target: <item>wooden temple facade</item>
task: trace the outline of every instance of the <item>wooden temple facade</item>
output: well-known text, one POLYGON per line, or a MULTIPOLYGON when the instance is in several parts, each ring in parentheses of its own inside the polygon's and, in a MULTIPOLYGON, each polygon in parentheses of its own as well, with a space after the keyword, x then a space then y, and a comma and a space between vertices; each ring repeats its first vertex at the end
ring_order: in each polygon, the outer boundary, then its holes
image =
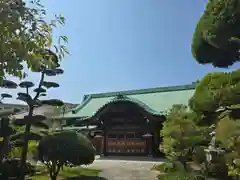
POLYGON ((154 115, 148 112, 141 107, 126 99, 126 97, 121 97, 119 94, 114 100, 114 101, 108 104, 100 110, 99 118, 84 121, 91 121, 90 124, 93 125, 97 125, 93 135, 93 142, 98 152, 105 155, 119 154, 120 155, 151 155, 154 149, 156 150, 160 140, 159 132, 160 132, 162 121, 166 118, 162 115, 154 115))
POLYGON ((74 109, 63 114, 57 118, 65 119, 67 126, 82 127, 86 127, 81 130, 87 131, 98 153, 105 155, 129 155, 133 156, 137 155, 148 156, 146 155, 157 156, 162 155, 159 151, 159 145, 161 141, 160 132, 167 110, 171 108, 175 104, 187 104, 195 89, 195 84, 190 84, 190 85, 159 88, 154 88, 141 90, 117 92, 109 93, 93 94, 85 96, 83 103, 74 109))

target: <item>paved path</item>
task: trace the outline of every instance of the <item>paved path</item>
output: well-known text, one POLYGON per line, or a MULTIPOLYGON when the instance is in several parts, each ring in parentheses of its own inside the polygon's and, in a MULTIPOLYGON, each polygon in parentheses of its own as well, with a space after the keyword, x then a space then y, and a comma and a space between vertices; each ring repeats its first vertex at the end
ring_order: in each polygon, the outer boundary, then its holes
POLYGON ((106 179, 107 180, 157 180, 156 175, 157 177, 157 173, 153 171, 150 171, 154 164, 162 163, 160 162, 149 161, 143 160, 128 160, 108 159, 101 159, 101 158, 96 160, 95 161, 92 165, 88 166, 90 168, 94 168, 102 170, 102 171, 99 176, 106 179))

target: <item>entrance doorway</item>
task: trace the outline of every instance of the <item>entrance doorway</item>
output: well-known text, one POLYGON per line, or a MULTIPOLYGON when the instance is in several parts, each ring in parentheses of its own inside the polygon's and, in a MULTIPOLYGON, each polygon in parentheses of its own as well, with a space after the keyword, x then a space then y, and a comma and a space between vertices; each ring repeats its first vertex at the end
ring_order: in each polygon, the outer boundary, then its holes
POLYGON ((142 138, 141 134, 139 133, 128 131, 116 131, 114 132, 108 132, 106 142, 106 149, 108 154, 127 154, 131 155, 142 154, 142 155, 146 154, 146 140, 142 138))

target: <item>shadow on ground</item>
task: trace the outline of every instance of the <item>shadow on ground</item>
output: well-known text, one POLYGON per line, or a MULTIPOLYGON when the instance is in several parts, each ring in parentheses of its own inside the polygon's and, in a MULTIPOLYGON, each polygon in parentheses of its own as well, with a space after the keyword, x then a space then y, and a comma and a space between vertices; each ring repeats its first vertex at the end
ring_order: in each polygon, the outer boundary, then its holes
POLYGON ((163 158, 148 157, 134 156, 101 156, 95 159, 104 160, 116 160, 131 161, 139 161, 154 162, 164 162, 167 160, 163 158))
POLYGON ((93 176, 81 176, 79 177, 72 177, 66 178, 63 180, 108 180, 106 178, 93 176))

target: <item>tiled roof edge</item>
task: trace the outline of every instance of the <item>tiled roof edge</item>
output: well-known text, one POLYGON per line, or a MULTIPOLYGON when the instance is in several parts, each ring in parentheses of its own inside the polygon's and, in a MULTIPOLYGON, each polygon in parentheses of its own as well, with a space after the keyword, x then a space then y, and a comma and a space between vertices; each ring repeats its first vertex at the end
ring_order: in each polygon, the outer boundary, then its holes
POLYGON ((120 94, 125 95, 145 94, 151 93, 166 92, 177 91, 188 90, 195 89, 196 85, 197 84, 186 84, 188 85, 171 86, 165 87, 149 88, 145 89, 133 90, 120 91, 104 93, 88 94, 93 98, 98 98, 107 97, 116 96, 120 94))

